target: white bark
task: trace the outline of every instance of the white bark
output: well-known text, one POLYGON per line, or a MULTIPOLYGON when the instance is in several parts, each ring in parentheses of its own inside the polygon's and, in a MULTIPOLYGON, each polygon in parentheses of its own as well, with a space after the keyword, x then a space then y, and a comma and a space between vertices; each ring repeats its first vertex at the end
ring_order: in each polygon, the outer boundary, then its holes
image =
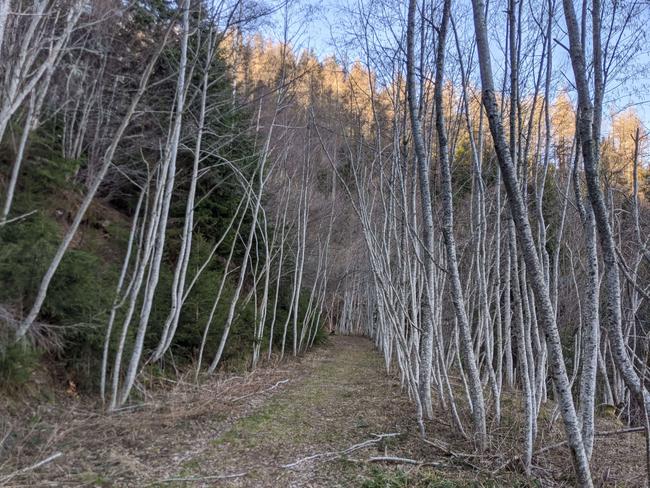
POLYGON ((145 337, 155 293, 157 287, 164 246, 168 215, 173 191, 176 169, 176 161, 181 132, 183 114, 185 103, 188 40, 190 33, 190 0, 185 0, 182 6, 182 23, 179 67, 176 89, 176 100, 171 137, 165 150, 163 168, 161 172, 162 177, 160 184, 166 185, 162 194, 161 209, 154 240, 154 250, 144 294, 134 346, 120 397, 120 405, 126 404, 138 371, 145 337))
POLYGON ((542 269, 536 252, 526 208, 524 204, 514 166, 507 147, 502 124, 495 97, 485 14, 485 3, 481 0, 472 0, 473 13, 480 67, 483 103, 486 109, 497 157, 507 192, 510 207, 520 245, 537 302, 537 310, 546 338, 549 350, 551 371, 563 417, 565 429, 579 486, 593 487, 587 456, 585 452, 580 429, 570 389, 558 330, 548 288, 545 282, 542 269))
MULTIPOLYGON (((563 4, 570 44, 570 54, 578 95, 578 130, 580 137, 585 175, 589 197, 594 214, 596 227, 599 234, 604 266, 607 303, 609 338, 613 360, 626 385, 643 409, 647 409, 646 405, 650 399, 648 392, 635 371, 627 350, 622 328, 620 284, 615 243, 611 224, 600 183, 598 163, 598 140, 593 140, 599 133, 600 110, 594 112, 588 82, 583 44, 580 38, 578 25, 573 4, 570 0, 563 0, 563 4)), ((592 18, 597 21, 593 34, 596 47, 594 51, 594 62, 597 68, 595 100, 599 103, 602 86, 598 86, 602 63, 599 56, 600 36, 599 23, 600 2, 596 0, 593 7, 595 13, 592 18)))
MULTIPOLYGON (((415 152, 415 161, 418 173, 423 224, 422 230, 423 240, 423 245, 425 252, 433 253, 433 221, 431 192, 429 178, 429 162, 426 154, 425 145, 420 122, 417 81, 415 75, 415 16, 417 8, 416 0, 409 0, 406 41, 407 45, 407 54, 406 67, 407 79, 406 86, 409 112, 415 152)), ((423 411, 427 418, 432 418, 433 412, 431 392, 434 334, 434 326, 432 316, 432 301, 434 281, 434 264, 432 260, 425 257, 425 282, 424 299, 422 303, 422 330, 420 342, 420 352, 419 393, 423 411)))
POLYGON ((441 174, 443 217, 442 228, 447 257, 447 267, 450 283, 450 290, 460 334, 460 340, 464 362, 464 367, 468 375, 473 417, 475 440, 479 450, 485 449, 487 442, 486 417, 485 407, 480 376, 472 344, 471 329, 465 306, 465 302, 459 273, 453 225, 453 203, 451 173, 447 143, 447 137, 445 125, 442 95, 446 33, 448 28, 451 6, 451 0, 444 0, 441 24, 438 33, 438 45, 436 57, 436 71, 434 91, 435 115, 435 122, 438 140, 438 157, 441 169, 441 174))
POLYGON ((112 162, 117 148, 125 132, 146 89, 155 64, 166 42, 170 29, 168 29, 163 39, 142 74, 137 92, 134 95, 120 125, 114 135, 111 143, 104 154, 101 168, 89 188, 75 216, 40 283, 35 300, 27 316, 22 322, 16 332, 17 340, 23 338, 38 316, 46 297, 49 286, 84 217, 94 198, 112 162))

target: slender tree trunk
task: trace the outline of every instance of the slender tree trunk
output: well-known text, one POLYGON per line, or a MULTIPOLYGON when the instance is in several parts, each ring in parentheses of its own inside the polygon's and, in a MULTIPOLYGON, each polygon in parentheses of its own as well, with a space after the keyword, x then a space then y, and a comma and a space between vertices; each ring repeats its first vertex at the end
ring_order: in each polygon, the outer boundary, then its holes
POLYGON ((36 319, 41 310, 51 282, 83 219, 95 196, 113 160, 117 147, 123 136, 147 87, 148 82, 156 62, 166 43, 171 27, 166 32, 165 36, 143 72, 138 89, 131 102, 114 136, 110 145, 104 154, 101 168, 87 192, 75 216, 40 283, 34 302, 27 316, 22 322, 16 332, 16 338, 19 340, 23 338, 36 319))
POLYGON ((589 487, 593 486, 588 461, 582 440, 580 427, 577 417, 564 362, 561 343, 548 288, 545 282, 542 269, 538 259, 526 208, 521 194, 515 168, 507 146, 494 89, 485 15, 485 5, 483 0, 472 0, 473 12, 482 85, 482 98, 486 111, 499 164, 508 196, 510 209, 526 264, 527 272, 537 300, 537 311, 546 336, 550 357, 550 363, 552 376, 558 396, 568 442, 571 452, 579 486, 589 487))
POLYGON ((429 176, 429 163, 426 153, 424 140, 421 127, 417 95, 417 82, 415 74, 415 16, 417 8, 416 0, 409 0, 407 27, 407 95, 411 125, 413 136, 416 163, 420 187, 420 193, 423 223, 422 232, 425 251, 425 283, 424 298, 421 305, 422 329, 420 343, 419 393, 424 415, 432 419, 433 411, 431 393, 431 386, 433 355, 434 331, 432 312, 432 301, 434 281, 434 264, 432 260, 426 253, 433 253, 433 226, 432 203, 429 176))
MULTIPOLYGON (((626 340, 623 335, 622 326, 620 283, 615 243, 606 204, 600 184, 598 161, 599 141, 593 138, 598 137, 600 113, 594 114, 587 77, 584 49, 580 37, 578 25, 572 0, 563 0, 564 12, 570 44, 569 49, 578 95, 578 125, 588 194, 594 214, 596 227, 600 238, 604 267, 607 302, 609 338, 613 359, 627 387, 636 399, 641 407, 645 409, 650 397, 635 370, 627 350, 626 340)), ((592 22, 596 22, 593 27, 595 72, 600 73, 602 69, 602 61, 600 57, 600 1, 594 0, 592 22)), ((596 76, 595 100, 599 103, 602 86, 599 86, 599 75, 596 76)))
POLYGON ((443 11, 441 24, 438 33, 438 42, 436 58, 436 72, 434 90, 435 122, 438 139, 438 154, 441 170, 441 176, 443 215, 442 227, 447 257, 447 268, 449 275, 451 294, 458 325, 460 329, 460 339, 464 362, 464 367, 468 374, 470 393, 472 401, 472 412, 474 425, 475 441, 480 450, 485 449, 487 442, 486 417, 481 381, 472 344, 471 329, 465 308, 465 304, 458 266, 453 226, 453 203, 451 174, 444 117, 442 88, 443 84, 444 63, 446 37, 449 21, 451 6, 451 0, 445 0, 443 4, 443 11))
MULTIPOLYGON (((123 305, 123 301, 120 297, 129 266, 131 256, 134 242, 137 234, 140 212, 143 201, 146 197, 146 192, 147 186, 143 186, 142 190, 135 210, 125 256, 115 292, 115 295, 109 316, 104 342, 102 357, 100 379, 100 394, 103 404, 105 400, 106 381, 108 366, 108 358, 113 327, 118 309, 123 305)), ((124 298, 128 297, 130 291, 133 284, 133 279, 125 293, 124 298)), ((138 248, 138 256, 140 253, 142 241, 138 248)), ((136 268, 138 261, 139 255, 136 259, 136 268)))
POLYGON ((29 105, 24 124, 23 130, 15 160, 13 165, 9 183, 6 192, 5 202, 2 213, 0 217, 0 227, 5 224, 9 215, 13 201, 19 173, 21 168, 27 143, 28 138, 32 128, 35 108, 35 95, 32 93, 29 100, 29 105))
POLYGON ((190 0, 184 0, 182 7, 182 26, 179 69, 176 90, 176 101, 171 138, 165 151, 164 169, 161 173, 167 177, 162 179, 160 183, 165 185, 162 198, 160 218, 154 243, 154 251, 144 294, 134 346, 126 374, 120 400, 121 406, 127 401, 138 372, 147 328, 159 279, 166 234, 166 229, 176 173, 176 166, 177 156, 180 139, 185 102, 188 41, 190 33, 190 0))

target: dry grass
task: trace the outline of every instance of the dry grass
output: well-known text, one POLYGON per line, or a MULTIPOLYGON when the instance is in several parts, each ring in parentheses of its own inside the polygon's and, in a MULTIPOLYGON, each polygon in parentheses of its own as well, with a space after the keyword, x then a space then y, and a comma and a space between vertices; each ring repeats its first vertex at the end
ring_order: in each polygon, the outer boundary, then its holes
MULTIPOLYGON (((187 377, 176 381, 148 378, 144 404, 109 415, 101 414, 98 406, 68 395, 31 407, 29 402, 5 404, 2 419, 10 419, 0 431, 0 443, 7 432, 6 449, 0 452, 0 478, 60 452, 62 456, 40 468, 17 475, 5 484, 9 486, 161 486, 332 487, 340 486, 387 487, 572 486, 572 470, 566 446, 536 455, 533 480, 525 480, 516 461, 497 471, 519 453, 523 428, 522 405, 516 394, 504 395, 503 418, 498 427, 493 421, 490 450, 481 456, 474 453, 472 443, 458 436, 450 425, 449 411, 437 404, 434 419, 426 422, 427 434, 438 448, 419 439, 413 406, 404 393, 397 378, 385 374, 381 358, 373 351, 371 343, 361 338, 335 337, 330 346, 317 349, 304 358, 267 366, 250 373, 209 378, 195 386, 187 377), (368 462, 372 456, 389 456, 414 460, 419 464, 368 462), (349 448, 386 433, 400 433, 343 453, 349 448)), ((594 476, 599 486, 641 486, 643 479, 643 437, 639 434, 598 438, 594 459, 594 476)), ((561 423, 553 420, 553 405, 547 403, 540 417, 537 449, 563 440, 561 423)), ((613 430, 621 427, 613 419, 598 419, 598 430, 613 430)), ((465 424, 469 428, 468 411, 461 411, 465 424)), ((457 399, 463 399, 462 391, 457 387, 457 399)))
POLYGON ((173 381, 158 379, 163 385, 146 395, 144 403, 110 414, 101 413, 101 406, 61 392, 56 398, 47 399, 34 395, 9 402, 6 398, 0 408, 0 441, 6 436, 0 455, 0 479, 17 470, 33 464, 56 452, 63 452, 62 457, 38 470, 11 479, 7 486, 45 486, 67 484, 78 486, 140 486, 175 474, 186 457, 191 457, 206 438, 216 438, 234 421, 292 382, 300 379, 306 372, 298 360, 280 367, 266 367, 241 375, 219 375, 195 385, 186 378, 173 381), (290 380, 271 389, 275 384, 286 379, 290 380))

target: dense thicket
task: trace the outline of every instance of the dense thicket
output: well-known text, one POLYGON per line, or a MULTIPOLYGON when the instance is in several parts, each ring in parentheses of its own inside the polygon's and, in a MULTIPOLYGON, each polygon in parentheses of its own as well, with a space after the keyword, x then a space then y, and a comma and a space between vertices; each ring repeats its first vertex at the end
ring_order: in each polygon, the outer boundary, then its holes
POLYGON ((263 91, 255 82, 237 80, 232 38, 243 35, 268 13, 262 5, 144 2, 133 3, 11 2, 8 15, 2 18, 3 95, 2 174, 5 204, 0 231, 1 314, 0 373, 6 385, 24 382, 47 360, 57 376, 88 392, 100 390, 113 407, 127 400, 133 383, 129 376, 153 360, 172 369, 194 363, 198 374, 202 365, 212 371, 223 361, 238 367, 259 360, 260 351, 282 354, 296 341, 295 354, 319 340, 324 322, 323 271, 314 269, 298 286, 295 279, 305 273, 304 237, 298 236, 295 226, 312 227, 310 211, 288 208, 289 199, 306 198, 305 183, 294 177, 285 197, 262 188, 275 173, 294 171, 276 153, 276 141, 269 143, 277 116, 265 113, 288 93, 278 70, 263 91))

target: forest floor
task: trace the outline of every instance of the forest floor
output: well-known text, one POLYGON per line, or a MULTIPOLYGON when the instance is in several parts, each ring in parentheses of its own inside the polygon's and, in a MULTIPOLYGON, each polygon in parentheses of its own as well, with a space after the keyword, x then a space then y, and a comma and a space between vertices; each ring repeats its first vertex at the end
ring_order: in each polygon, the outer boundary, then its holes
MULTIPOLYGON (((319 347, 302 358, 241 375, 225 375, 198 386, 180 379, 169 388, 147 397, 139 408, 128 409, 111 415, 98 414, 78 400, 70 400, 66 406, 57 401, 34 410, 28 426, 21 426, 21 440, 11 447, 10 456, 3 460, 0 452, 0 486, 129 486, 181 487, 208 486, 241 487, 339 487, 394 488, 420 486, 445 488, 479 486, 571 486, 571 467, 567 453, 561 447, 556 455, 537 460, 536 479, 528 483, 521 474, 504 470, 493 471, 516 453, 517 444, 508 445, 506 435, 492 447, 496 455, 478 456, 471 453, 471 447, 450 429, 448 412, 438 406, 434 420, 427 422, 427 434, 435 446, 419 439, 413 404, 408 400, 397 379, 386 374, 381 358, 367 339, 334 336, 327 346, 319 347), (55 455, 55 459, 35 469, 28 468, 55 455)), ((643 481, 643 438, 636 433, 597 442, 596 457, 601 486, 640 486, 643 481)), ((502 421, 502 430, 517 437, 518 425, 502 421)), ((545 433, 545 445, 562 438, 561 431, 545 433)))

